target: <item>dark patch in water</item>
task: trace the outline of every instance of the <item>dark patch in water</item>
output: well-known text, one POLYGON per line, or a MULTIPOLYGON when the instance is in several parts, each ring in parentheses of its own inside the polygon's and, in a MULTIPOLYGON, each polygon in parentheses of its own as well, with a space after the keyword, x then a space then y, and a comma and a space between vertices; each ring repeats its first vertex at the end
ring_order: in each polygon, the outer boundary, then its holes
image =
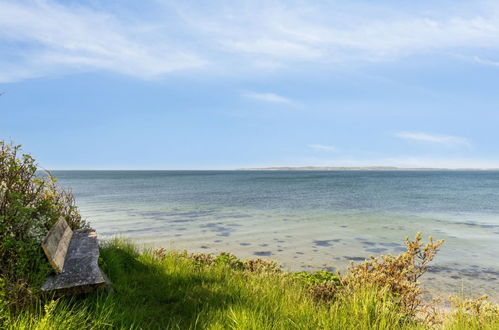
POLYGON ((363 257, 354 257, 344 256, 343 258, 347 260, 358 261, 363 261, 367 259, 363 257))
POLYGON ((298 254, 303 255, 304 253, 299 251, 295 253, 298 254))
POLYGON ((283 249, 279 249, 276 251, 280 252, 285 251, 283 249))
POLYGON ((219 243, 224 241, 223 240, 214 240, 215 243, 219 243))
POLYGON ((313 243, 318 246, 324 247, 328 247, 333 245, 330 242, 333 240, 314 240, 313 243))
POLYGON ((104 209, 102 210, 98 210, 101 212, 110 213, 119 211, 116 209, 104 209))
POLYGON ((155 220, 165 220, 168 215, 168 213, 167 212, 155 211, 147 211, 143 212, 140 212, 136 215, 155 220))
POLYGON ((178 237, 182 236, 182 234, 175 234, 174 236, 178 237))
POLYGON ((455 279, 460 279, 460 277, 455 275, 451 275, 450 278, 455 279))
POLYGON ((401 244, 397 243, 379 243, 379 245, 387 247, 398 247, 402 246, 401 244))
POLYGON ((204 245, 199 247, 203 249, 208 249, 209 247, 204 245))
POLYGON ((216 227, 223 224, 222 222, 216 222, 214 223, 208 223, 201 226, 203 227, 207 227, 209 228, 216 227))
POLYGON ((243 243, 245 242, 239 244, 242 246, 249 246, 252 244, 250 243, 243 243))
POLYGON ((253 254, 257 256, 271 256, 272 254, 272 252, 270 251, 255 251, 253 254))
POLYGON ((219 222, 216 222, 212 223, 208 223, 200 226, 203 228, 207 228, 217 233, 217 236, 221 236, 226 237, 230 236, 230 235, 234 230, 231 228, 222 226, 223 223, 219 222))
POLYGON ((155 211, 133 212, 129 212, 130 215, 135 216, 139 216, 150 219, 157 220, 165 220, 170 217, 187 218, 193 219, 210 215, 214 213, 213 211, 201 210, 202 211, 180 212, 169 212, 155 211))
POLYGON ((177 220, 171 221, 175 223, 181 223, 190 222, 193 220, 187 220, 183 219, 181 220, 177 220))
POLYGON ((326 267, 325 270, 329 272, 335 272, 336 270, 336 268, 334 267, 326 267))
POLYGON ((258 245, 261 247, 266 247, 269 245, 265 243, 263 244, 258 245))
POLYGON ((447 273, 458 274, 460 279, 464 277, 475 280, 478 279, 480 280, 491 281, 499 277, 499 271, 495 269, 489 268, 482 268, 476 265, 471 266, 466 268, 461 268, 453 266, 452 267, 446 266, 440 266, 428 266, 429 273, 447 273))
POLYGON ((253 217, 251 215, 241 214, 235 214, 231 215, 220 215, 215 218, 220 219, 224 219, 229 218, 236 219, 245 218, 249 218, 253 217))
POLYGON ((184 231, 188 229, 184 227, 179 227, 181 228, 176 228, 177 231, 184 231))
POLYGON ((341 225, 340 227, 344 228, 348 228, 348 226, 346 225, 341 225))
POLYGON ((365 238, 361 237, 355 237, 355 240, 364 241, 369 241, 365 238))
POLYGON ((464 222, 463 224, 470 227, 478 227, 488 229, 492 228, 496 228, 499 227, 499 225, 485 224, 481 224, 470 222, 464 222))
POLYGON ((362 241, 362 244, 365 246, 372 246, 376 245, 376 243, 368 241, 362 241))
POLYGON ((364 249, 368 252, 377 253, 381 253, 387 251, 387 249, 385 248, 372 248, 368 249, 364 249))

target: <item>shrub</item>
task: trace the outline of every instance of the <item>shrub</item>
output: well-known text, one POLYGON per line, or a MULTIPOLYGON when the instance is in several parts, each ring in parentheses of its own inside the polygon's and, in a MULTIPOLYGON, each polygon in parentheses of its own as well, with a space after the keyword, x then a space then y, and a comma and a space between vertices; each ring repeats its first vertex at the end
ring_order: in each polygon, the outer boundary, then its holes
POLYGON ((282 272, 280 265, 276 262, 272 260, 269 260, 258 258, 254 259, 243 260, 243 270, 250 272, 266 274, 276 274, 282 272))
MULTIPOLYGON (((170 252, 170 254, 177 254, 177 255, 192 261, 196 264, 202 266, 220 265, 235 270, 240 270, 254 273, 273 274, 283 272, 280 266, 276 261, 261 259, 261 258, 241 260, 231 253, 223 252, 216 256, 210 253, 188 253, 185 251, 181 253, 170 252)), ((166 257, 167 253, 164 248, 160 248, 153 251, 153 256, 161 259, 166 257)))
POLYGON ((40 244, 47 232, 59 218, 63 217, 73 229, 83 227, 87 224, 82 220, 71 194, 57 188, 55 184, 56 180, 47 172, 38 172, 36 163, 30 155, 21 153, 20 146, 16 146, 0 141, 0 281, 9 306, 20 307, 36 294, 37 288, 50 271, 50 267, 43 254, 40 244))
POLYGON ((406 238, 406 243, 407 251, 395 256, 388 255, 377 258, 373 257, 358 265, 350 265, 349 272, 343 279, 344 287, 356 290, 360 287, 372 286, 382 288, 386 287, 398 299, 405 311, 410 315, 415 315, 418 310, 422 305, 421 291, 419 279, 428 270, 427 265, 435 256, 439 248, 443 244, 443 240, 433 242, 431 236, 427 245, 421 242, 421 233, 417 233, 414 242, 406 238))
POLYGON ((307 288, 312 297, 317 301, 324 301, 322 302, 332 301, 337 295, 339 291, 341 284, 341 278, 339 275, 326 271, 323 270, 312 273, 304 272, 291 273, 291 277, 300 282, 304 284, 307 288))

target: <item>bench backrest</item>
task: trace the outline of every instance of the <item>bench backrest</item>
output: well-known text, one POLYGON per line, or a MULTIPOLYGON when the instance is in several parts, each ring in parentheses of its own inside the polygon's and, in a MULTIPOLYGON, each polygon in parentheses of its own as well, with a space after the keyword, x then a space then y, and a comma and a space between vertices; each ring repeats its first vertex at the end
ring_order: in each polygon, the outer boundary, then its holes
POLYGON ((65 220, 62 217, 50 230, 47 235, 44 239, 42 243, 42 247, 50 263, 54 269, 57 273, 61 273, 63 269, 66 255, 71 239, 73 233, 71 229, 65 220))

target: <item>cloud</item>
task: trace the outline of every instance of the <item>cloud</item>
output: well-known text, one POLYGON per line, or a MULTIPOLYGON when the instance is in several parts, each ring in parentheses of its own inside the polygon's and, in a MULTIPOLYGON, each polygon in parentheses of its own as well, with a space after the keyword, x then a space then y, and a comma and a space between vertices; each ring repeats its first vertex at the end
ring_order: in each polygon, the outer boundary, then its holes
POLYGON ((165 37, 149 42, 141 33, 145 29, 146 23, 127 23, 109 13, 93 10, 88 8, 64 5, 51 1, 0 1, 0 42, 4 43, 0 63, 3 68, 9 68, 0 72, 0 82, 6 82, 41 76, 70 72, 104 70, 147 79, 174 71, 199 67, 205 64, 200 55, 169 43, 165 37))
POLYGON ((265 93, 249 92, 245 92, 241 94, 244 97, 260 101, 272 103, 284 104, 291 105, 295 103, 291 100, 285 97, 272 93, 265 93))
POLYGON ((473 56, 473 61, 480 64, 491 66, 499 67, 499 61, 493 61, 488 59, 484 59, 480 57, 476 56, 474 58, 473 56))
POLYGON ((460 137, 445 135, 429 134, 421 132, 398 132, 394 136, 404 139, 412 141, 428 143, 444 145, 449 146, 472 146, 467 139, 460 137))
POLYGON ((311 144, 313 145, 309 145, 308 147, 314 150, 319 151, 336 152, 337 150, 337 148, 333 146, 327 145, 315 144, 311 144))
POLYGON ((196 1, 143 1, 136 12, 121 7, 120 3, 98 0, 87 2, 58 2, 54 0, 0 0, 0 82, 68 73, 94 71, 105 71, 123 74, 145 79, 151 79, 173 72, 191 70, 215 72, 252 74, 256 70, 278 70, 304 63, 329 67, 333 64, 370 63, 393 61, 403 57, 423 54, 464 55, 482 64, 497 65, 494 61, 485 60, 481 54, 499 50, 499 4, 489 1, 463 2, 450 8, 437 3, 423 7, 410 3, 400 6, 354 2, 252 1, 213 1, 207 4, 196 1))
POLYGON ((451 10, 446 7, 439 8, 436 3, 431 9, 413 9, 392 7, 381 4, 375 6, 368 3, 354 5, 337 2, 313 3, 276 1, 254 4, 242 1, 222 9, 215 8, 207 14, 205 10, 201 13, 194 7, 187 7, 182 10, 185 20, 206 37, 214 41, 223 51, 244 56, 251 61, 276 61, 284 63, 297 62, 338 62, 342 63, 387 61, 410 55, 439 52, 443 54, 480 48, 487 49, 499 49, 499 6, 489 2, 478 1, 471 6, 457 5, 451 10))

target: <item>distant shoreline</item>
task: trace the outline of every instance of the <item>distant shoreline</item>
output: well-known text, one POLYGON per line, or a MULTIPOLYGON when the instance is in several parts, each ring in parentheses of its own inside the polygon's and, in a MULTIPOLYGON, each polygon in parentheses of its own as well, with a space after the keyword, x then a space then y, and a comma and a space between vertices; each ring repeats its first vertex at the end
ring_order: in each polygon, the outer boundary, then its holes
POLYGON ((499 171, 499 168, 413 168, 391 167, 376 166, 368 167, 318 167, 310 166, 308 167, 277 167, 255 168, 242 168, 237 170, 256 171, 499 171))
MULTIPOLYGON (((476 172, 485 171, 499 171, 499 168, 413 168, 373 166, 374 167, 317 167, 311 166, 309 167, 274 167, 252 168, 219 169, 48 169, 49 172, 98 172, 180 172, 184 171, 191 172, 205 172, 209 171, 218 172, 245 171, 478 171, 476 172)), ((39 172, 43 172, 42 170, 38 170, 39 172)))

